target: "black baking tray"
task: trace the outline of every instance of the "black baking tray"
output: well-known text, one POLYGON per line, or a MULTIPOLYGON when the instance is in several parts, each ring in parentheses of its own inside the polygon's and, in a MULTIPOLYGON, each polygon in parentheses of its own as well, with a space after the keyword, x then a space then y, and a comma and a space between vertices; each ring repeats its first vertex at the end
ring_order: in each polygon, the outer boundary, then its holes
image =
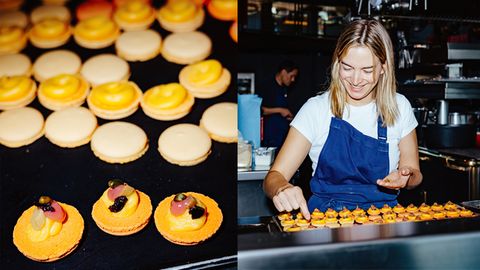
MULTIPOLYGON (((122 121, 127 121, 142 127, 149 139, 149 148, 145 155, 133 162, 120 165, 103 162, 94 156, 89 144, 73 149, 60 148, 43 137, 30 145, 19 148, 11 149, 0 145, 0 231, 1 243, 0 260, 2 269, 156 269, 170 267, 202 267, 235 268, 237 248, 236 223, 236 145, 213 142, 211 155, 201 164, 190 167, 180 167, 166 162, 157 151, 159 134, 167 128, 178 123, 198 123, 205 109, 218 102, 236 102, 235 79, 226 93, 213 99, 197 99, 190 114, 179 120, 167 122, 155 120, 146 116, 141 109, 122 121), (219 204, 224 216, 224 220, 218 232, 205 242, 195 246, 181 246, 173 244, 163 238, 157 230, 152 217, 148 225, 140 232, 130 236, 119 237, 107 234, 98 228, 91 217, 92 206, 106 188, 107 181, 113 178, 122 179, 150 196, 154 209, 162 199, 178 192, 187 191, 199 192, 211 197, 219 204), (39 263, 24 257, 13 244, 12 235, 14 226, 23 211, 30 207, 39 195, 48 195, 57 200, 75 206, 81 214, 85 222, 84 235, 76 250, 63 259, 49 263, 39 263)), ((178 81, 178 74, 183 66, 170 63, 158 56, 148 62, 129 62, 132 74, 130 80, 135 81, 143 91, 155 85, 178 81)), ((210 59, 218 59, 234 75, 236 71, 237 46, 227 34, 231 23, 214 20, 206 11, 206 21, 200 29, 212 38, 213 50, 210 59)), ((69 49, 79 54, 83 61, 94 55, 102 53, 115 53, 114 46, 99 50, 91 50, 80 47, 71 39, 67 44, 56 49, 69 49)), ((32 62, 46 50, 35 48, 29 44, 22 52, 30 56, 32 62)), ((30 106, 39 109, 45 118, 51 113, 35 100, 30 106)), ((152 27, 165 38, 168 33, 156 21, 152 27)), ((26 1, 27 5, 23 10, 30 11, 39 1, 26 1)), ((154 1, 154 6, 159 7, 163 2, 154 1)), ((74 10, 76 3, 72 2, 68 5, 74 10)), ((100 125, 108 121, 98 119, 100 125)))

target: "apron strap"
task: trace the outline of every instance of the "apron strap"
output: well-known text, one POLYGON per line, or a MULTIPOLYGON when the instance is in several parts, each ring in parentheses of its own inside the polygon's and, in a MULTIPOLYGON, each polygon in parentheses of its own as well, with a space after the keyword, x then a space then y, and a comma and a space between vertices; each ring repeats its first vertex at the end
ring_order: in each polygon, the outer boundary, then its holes
POLYGON ((386 143, 387 139, 387 127, 383 127, 383 120, 382 122, 380 115, 377 120, 377 132, 378 140, 380 140, 382 142, 386 143))

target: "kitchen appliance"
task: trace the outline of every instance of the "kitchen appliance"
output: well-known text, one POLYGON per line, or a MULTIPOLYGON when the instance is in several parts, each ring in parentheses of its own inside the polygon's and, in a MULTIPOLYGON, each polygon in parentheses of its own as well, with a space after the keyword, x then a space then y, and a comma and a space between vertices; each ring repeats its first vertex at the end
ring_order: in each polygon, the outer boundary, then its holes
POLYGON ((475 146, 476 136, 476 126, 468 124, 462 125, 453 125, 429 124, 425 130, 424 134, 425 138, 425 143, 428 148, 466 148, 475 146))

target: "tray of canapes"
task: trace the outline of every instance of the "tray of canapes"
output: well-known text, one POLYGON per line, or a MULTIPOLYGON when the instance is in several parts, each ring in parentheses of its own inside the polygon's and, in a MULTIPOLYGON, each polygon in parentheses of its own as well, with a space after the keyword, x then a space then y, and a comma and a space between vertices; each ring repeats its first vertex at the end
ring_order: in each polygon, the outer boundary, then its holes
POLYGON ((293 232, 329 228, 333 228, 354 226, 372 224, 385 224, 401 222, 416 222, 447 219, 475 217, 479 215, 466 208, 449 201, 444 204, 437 204, 429 205, 424 203, 419 206, 410 203, 406 208, 399 203, 393 207, 385 204, 382 208, 378 208, 373 205, 366 210, 362 209, 358 207, 352 211, 345 208, 340 211, 336 211, 330 208, 323 212, 317 209, 312 212, 310 220, 305 219, 301 213, 285 212, 279 213, 275 220, 284 232, 293 232))

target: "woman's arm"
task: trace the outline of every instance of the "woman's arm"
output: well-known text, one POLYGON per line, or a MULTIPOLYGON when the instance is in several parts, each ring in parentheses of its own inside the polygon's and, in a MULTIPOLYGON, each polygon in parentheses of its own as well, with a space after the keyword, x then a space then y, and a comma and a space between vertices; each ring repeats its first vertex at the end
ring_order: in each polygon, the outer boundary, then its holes
POLYGON ((301 189, 290 184, 289 181, 293 176, 307 155, 311 147, 311 143, 298 131, 293 126, 289 131, 286 139, 269 172, 264 179, 263 186, 266 195, 273 200, 276 208, 280 211, 289 211, 300 208, 305 218, 309 219, 310 217, 306 202, 301 189))
POLYGON ((422 182, 423 176, 420 171, 419 164, 419 158, 417 141, 416 132, 414 128, 408 135, 401 139, 399 145, 400 155, 399 166, 397 171, 391 173, 383 179, 377 181, 377 185, 378 184, 385 187, 394 189, 403 188, 411 189, 417 186, 422 182))

